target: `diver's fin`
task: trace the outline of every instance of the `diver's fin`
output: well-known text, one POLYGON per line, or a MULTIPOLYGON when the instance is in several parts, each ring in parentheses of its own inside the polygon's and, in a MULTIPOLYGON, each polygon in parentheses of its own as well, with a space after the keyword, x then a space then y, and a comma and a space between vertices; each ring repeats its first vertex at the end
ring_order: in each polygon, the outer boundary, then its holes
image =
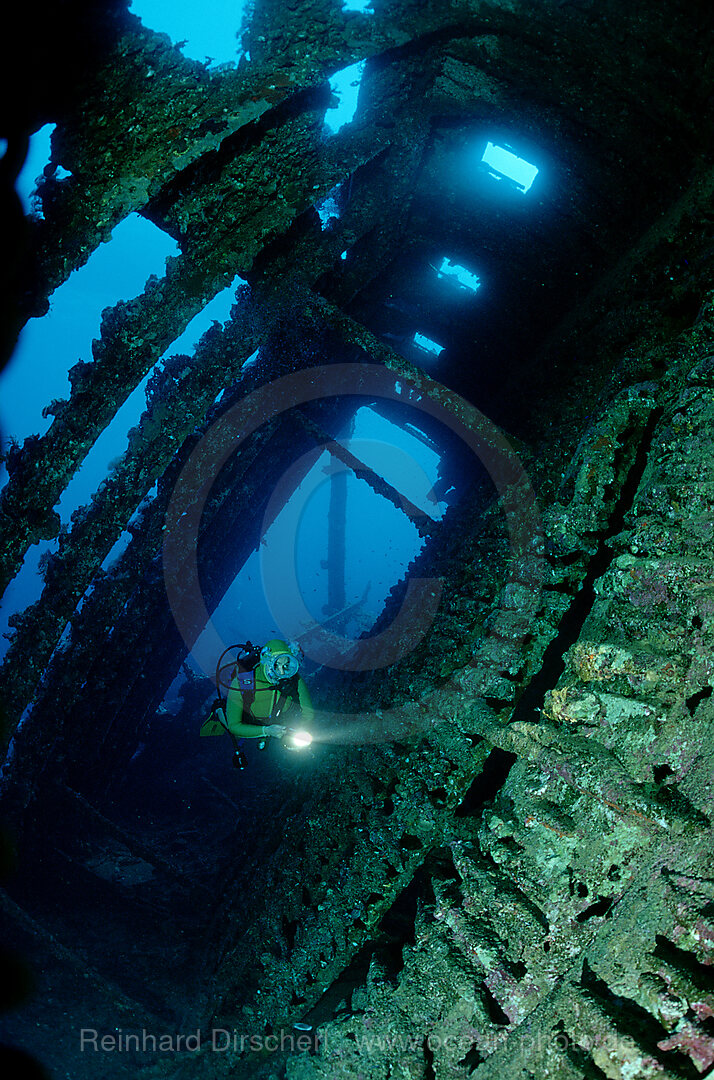
POLYGON ((210 717, 204 722, 199 731, 199 736, 214 736, 226 734, 226 727, 211 717, 210 717))

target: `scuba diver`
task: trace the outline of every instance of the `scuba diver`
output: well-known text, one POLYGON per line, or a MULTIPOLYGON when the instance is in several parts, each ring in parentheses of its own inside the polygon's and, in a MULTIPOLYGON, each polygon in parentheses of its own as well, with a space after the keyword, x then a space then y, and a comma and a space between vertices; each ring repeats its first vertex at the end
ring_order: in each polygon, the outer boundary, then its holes
POLYGON ((302 652, 296 643, 273 638, 259 651, 249 642, 226 651, 218 662, 216 679, 219 695, 222 687, 228 689, 225 706, 221 697, 214 703, 208 718, 199 730, 202 737, 229 733, 234 745, 234 764, 241 769, 245 766, 245 759, 237 744, 239 738, 259 739, 259 748, 263 748, 268 738, 281 738, 286 749, 297 749, 309 744, 311 738, 308 733, 291 731, 298 720, 309 725, 314 718, 314 711, 307 686, 298 672, 302 652), (224 656, 234 649, 242 650, 236 661, 222 667, 224 656), (229 687, 221 678, 223 671, 231 671, 231 678, 229 687))

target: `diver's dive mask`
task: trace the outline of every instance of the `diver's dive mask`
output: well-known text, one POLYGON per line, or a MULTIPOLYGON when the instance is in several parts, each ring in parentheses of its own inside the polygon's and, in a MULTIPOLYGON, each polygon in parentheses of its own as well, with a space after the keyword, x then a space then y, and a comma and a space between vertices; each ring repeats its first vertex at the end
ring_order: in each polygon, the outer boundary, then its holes
MULTIPOLYGON (((284 649, 279 647, 279 651, 273 652, 270 643, 262 648, 260 655, 260 659, 266 678, 270 684, 275 685, 280 682, 291 679, 298 671, 300 662, 303 654, 297 642, 289 641, 284 649)), ((274 646, 282 644, 276 642, 274 646)))

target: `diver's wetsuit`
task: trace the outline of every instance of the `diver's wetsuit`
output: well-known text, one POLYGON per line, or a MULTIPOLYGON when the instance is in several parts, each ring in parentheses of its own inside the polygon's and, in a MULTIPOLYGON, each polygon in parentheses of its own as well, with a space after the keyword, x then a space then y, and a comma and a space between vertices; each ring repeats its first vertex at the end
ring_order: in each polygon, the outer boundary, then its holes
MULTIPOLYGON (((255 690, 243 693, 239 690, 237 677, 232 680, 227 699, 226 720, 230 732, 238 738, 254 738, 265 737, 267 733, 261 721, 268 725, 272 723, 285 723, 287 713, 299 709, 302 721, 309 724, 314 717, 314 711, 307 686, 299 673, 284 681, 285 691, 281 692, 280 688, 267 679, 264 663, 259 663, 255 669, 255 690), (281 698, 287 701, 278 716, 274 715, 281 698)), ((281 639, 274 639, 266 644, 273 656, 288 652, 288 646, 281 639)))

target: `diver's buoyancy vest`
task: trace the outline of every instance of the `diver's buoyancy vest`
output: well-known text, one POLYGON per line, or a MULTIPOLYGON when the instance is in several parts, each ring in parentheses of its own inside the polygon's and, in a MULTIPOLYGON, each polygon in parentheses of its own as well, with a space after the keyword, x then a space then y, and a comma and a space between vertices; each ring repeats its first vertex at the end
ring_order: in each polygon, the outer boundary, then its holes
POLYGON ((248 724, 263 725, 267 722, 278 718, 284 710, 289 699, 299 704, 299 673, 295 674, 274 684, 263 687, 256 687, 255 673, 258 665, 248 671, 241 671, 236 667, 234 679, 238 684, 236 688, 241 694, 244 712, 243 721, 248 724), (252 706, 257 694, 262 694, 267 692, 276 693, 277 697, 268 717, 260 718, 255 717, 252 712, 252 706))

